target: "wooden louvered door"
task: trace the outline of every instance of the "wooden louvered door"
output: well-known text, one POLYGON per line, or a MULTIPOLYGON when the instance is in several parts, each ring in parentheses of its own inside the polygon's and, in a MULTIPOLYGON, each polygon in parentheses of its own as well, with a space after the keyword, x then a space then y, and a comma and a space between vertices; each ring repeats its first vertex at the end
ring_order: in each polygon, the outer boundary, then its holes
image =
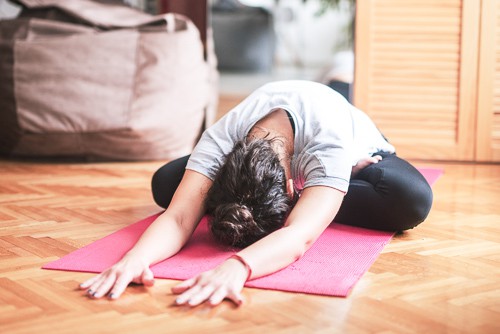
POLYGON ((356 17, 354 104, 369 114, 384 134, 396 147, 399 155, 409 159, 473 160, 475 152, 478 62, 479 54, 478 48, 481 0, 357 0, 356 17))
POLYGON ((482 0, 481 33, 479 70, 478 100, 477 139, 476 161, 491 161, 500 162, 500 0, 482 0))

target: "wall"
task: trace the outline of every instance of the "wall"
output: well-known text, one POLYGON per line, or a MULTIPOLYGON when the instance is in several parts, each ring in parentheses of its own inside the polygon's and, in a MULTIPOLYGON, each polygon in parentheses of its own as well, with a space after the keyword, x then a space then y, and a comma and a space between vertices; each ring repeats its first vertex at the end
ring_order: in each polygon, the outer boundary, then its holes
POLYGON ((324 67, 331 63, 336 52, 352 48, 348 44, 349 37, 349 27, 352 14, 346 2, 339 10, 330 10, 319 16, 320 0, 310 0, 304 4, 302 0, 275 1, 271 0, 240 0, 242 4, 260 6, 270 9, 275 15, 275 26, 278 39, 276 58, 277 65, 289 66, 324 67))

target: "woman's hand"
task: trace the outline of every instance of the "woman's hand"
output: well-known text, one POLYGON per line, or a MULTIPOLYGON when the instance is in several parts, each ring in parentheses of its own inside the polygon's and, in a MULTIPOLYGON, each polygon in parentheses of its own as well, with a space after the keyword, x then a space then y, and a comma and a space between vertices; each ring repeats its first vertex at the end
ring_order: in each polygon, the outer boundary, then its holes
POLYGON ((355 176, 360 171, 366 167, 372 164, 377 163, 382 160, 382 157, 379 155, 374 155, 376 156, 364 158, 358 161, 356 165, 352 167, 352 174, 350 175, 355 176))
POLYGON ((230 258, 214 269, 203 273, 193 278, 187 280, 172 288, 172 292, 179 295, 176 300, 176 304, 181 305, 186 304, 190 306, 196 306, 206 301, 208 301, 211 306, 215 306, 219 304, 226 298, 230 299, 238 306, 243 303, 243 299, 241 292, 248 276, 247 270, 241 262, 235 259, 230 258))
POLYGON ((147 265, 138 259, 131 256, 126 256, 110 268, 98 275, 80 284, 80 289, 86 289, 89 296, 93 298, 100 298, 108 294, 110 299, 117 299, 125 290, 131 282, 148 286, 154 285, 154 276, 148 265, 147 265))

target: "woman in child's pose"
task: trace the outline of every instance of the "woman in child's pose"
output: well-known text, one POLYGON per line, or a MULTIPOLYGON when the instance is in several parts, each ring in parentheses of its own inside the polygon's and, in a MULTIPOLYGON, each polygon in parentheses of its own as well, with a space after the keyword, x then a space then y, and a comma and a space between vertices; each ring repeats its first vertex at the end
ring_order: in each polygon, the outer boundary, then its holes
POLYGON ((352 106, 339 94, 322 84, 304 81, 283 81, 268 84, 257 90, 205 132, 191 155, 168 163, 155 173, 152 183, 154 200, 166 210, 145 232, 133 248, 111 268, 81 284, 81 289, 87 289, 90 296, 97 298, 107 295, 113 299, 118 298, 132 281, 149 286, 153 284, 153 275, 149 267, 177 253, 189 239, 203 215, 207 213, 211 216, 210 229, 217 241, 240 248, 239 252, 211 270, 183 282, 173 288, 177 304, 197 305, 206 301, 215 306, 226 298, 239 305, 242 301, 241 291, 246 281, 275 272, 291 264, 303 255, 333 220, 340 223, 374 229, 397 231, 413 228, 426 218, 432 203, 432 191, 423 176, 406 161, 396 156, 394 147, 386 141, 366 114, 352 106))

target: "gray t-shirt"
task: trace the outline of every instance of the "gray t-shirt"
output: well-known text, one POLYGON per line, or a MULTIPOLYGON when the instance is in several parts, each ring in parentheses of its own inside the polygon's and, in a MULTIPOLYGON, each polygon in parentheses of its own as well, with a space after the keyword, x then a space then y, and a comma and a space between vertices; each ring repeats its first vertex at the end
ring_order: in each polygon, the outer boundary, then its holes
POLYGON ((292 116, 295 127, 294 152, 291 163, 291 170, 295 188, 299 191, 311 186, 328 186, 347 193, 352 167, 362 158, 370 156, 377 151, 394 152, 394 147, 387 142, 367 115, 350 104, 339 94, 327 86, 314 82, 293 80, 269 83, 259 88, 207 130, 203 134, 191 155, 186 168, 200 173, 213 180, 218 169, 224 160, 224 156, 231 151, 236 141, 244 139, 255 124, 261 119, 278 108, 284 109, 292 116))

